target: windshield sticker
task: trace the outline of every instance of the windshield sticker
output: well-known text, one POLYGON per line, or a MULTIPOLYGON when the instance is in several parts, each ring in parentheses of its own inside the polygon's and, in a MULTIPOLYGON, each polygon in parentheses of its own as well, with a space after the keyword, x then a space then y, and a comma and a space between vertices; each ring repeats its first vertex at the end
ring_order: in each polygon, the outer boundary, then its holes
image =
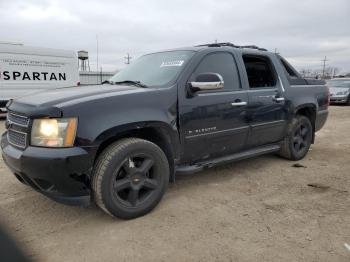
POLYGON ((185 60, 176 60, 174 61, 170 61, 162 62, 160 66, 161 67, 166 67, 179 66, 179 67, 183 65, 184 61, 185 60))

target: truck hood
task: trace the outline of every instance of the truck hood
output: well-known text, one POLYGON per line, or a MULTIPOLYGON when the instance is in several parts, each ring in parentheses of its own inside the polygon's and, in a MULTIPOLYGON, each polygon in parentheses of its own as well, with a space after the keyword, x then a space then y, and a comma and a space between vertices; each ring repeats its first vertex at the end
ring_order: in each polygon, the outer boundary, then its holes
POLYGON ((18 98, 10 102, 8 106, 8 110, 22 113, 26 115, 46 115, 46 113, 51 116, 55 116, 61 114, 59 108, 63 107, 64 105, 80 103, 86 101, 124 95, 128 95, 137 93, 150 92, 151 88, 142 88, 134 86, 124 85, 115 85, 103 84, 105 85, 81 86, 77 87, 61 88, 44 91, 18 98))
POLYGON ((330 92, 332 95, 343 94, 350 91, 350 88, 346 87, 330 87, 330 92))

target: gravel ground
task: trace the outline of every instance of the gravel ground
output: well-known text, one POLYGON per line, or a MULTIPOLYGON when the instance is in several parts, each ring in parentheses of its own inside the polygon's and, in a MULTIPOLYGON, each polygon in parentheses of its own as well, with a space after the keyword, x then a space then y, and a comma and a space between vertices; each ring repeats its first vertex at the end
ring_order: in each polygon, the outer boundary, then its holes
MULTIPOLYGON (((171 185, 159 206, 152 212, 144 217, 129 221, 113 219, 95 207, 86 208, 65 206, 54 202, 18 182, 0 160, 0 215, 2 220, 32 258, 39 261, 350 261, 350 252, 345 245, 350 243, 350 107, 335 106, 330 108, 330 117, 325 127, 317 134, 316 143, 304 160, 297 162, 305 167, 293 167, 294 162, 287 161, 273 155, 264 156, 208 170, 194 175, 178 176, 176 183, 171 185), (311 187, 307 184, 315 184, 321 188, 311 187)), ((0 121, 0 131, 4 131, 4 122, 0 121)))

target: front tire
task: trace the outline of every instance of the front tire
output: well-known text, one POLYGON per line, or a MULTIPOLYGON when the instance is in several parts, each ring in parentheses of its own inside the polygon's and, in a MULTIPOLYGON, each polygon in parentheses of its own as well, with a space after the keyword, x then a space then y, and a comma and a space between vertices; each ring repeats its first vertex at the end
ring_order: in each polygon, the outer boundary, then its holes
POLYGON ((125 219, 135 218, 143 215, 149 212, 158 204, 165 192, 169 181, 169 166, 167 158, 162 150, 156 144, 142 139, 134 138, 126 138, 112 144, 103 151, 97 160, 93 171, 92 182, 92 188, 95 202, 104 211, 114 217, 125 219))
POLYGON ((293 120, 289 128, 288 133, 282 143, 281 148, 279 155, 287 159, 295 161, 299 160, 305 157, 308 152, 311 145, 313 133, 313 129, 309 118, 301 115, 297 115, 293 120))

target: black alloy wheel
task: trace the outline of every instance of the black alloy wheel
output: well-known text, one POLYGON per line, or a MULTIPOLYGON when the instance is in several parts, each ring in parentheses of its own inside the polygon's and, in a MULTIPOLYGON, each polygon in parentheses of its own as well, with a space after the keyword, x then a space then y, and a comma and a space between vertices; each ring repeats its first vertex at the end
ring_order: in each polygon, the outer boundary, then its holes
POLYGON ((292 121, 292 122, 289 126, 287 135, 284 139, 281 144, 281 148, 279 154, 281 156, 287 159, 295 161, 304 158, 308 152, 311 145, 314 131, 310 120, 308 117, 301 115, 297 115, 292 121))
POLYGON ((165 192, 169 181, 169 165, 168 160, 164 152, 155 144, 149 141, 137 138, 126 138, 118 141, 107 147, 99 156, 94 167, 92 179, 92 186, 93 196, 96 203, 101 209, 112 216, 127 219, 135 218, 143 215, 149 212, 158 204, 165 192))
POLYGON ((294 150, 298 153, 302 152, 309 144, 309 134, 311 131, 308 126, 301 122, 296 128, 295 132, 294 130, 293 142, 293 146, 294 150))
POLYGON ((161 179, 160 175, 155 173, 153 169, 154 163, 154 159, 149 155, 140 154, 138 155, 136 154, 124 160, 122 164, 118 170, 114 173, 115 178, 112 184, 111 184, 114 195, 117 199, 119 201, 128 207, 136 207, 141 205, 154 193, 158 186, 161 182, 160 179, 161 179))

